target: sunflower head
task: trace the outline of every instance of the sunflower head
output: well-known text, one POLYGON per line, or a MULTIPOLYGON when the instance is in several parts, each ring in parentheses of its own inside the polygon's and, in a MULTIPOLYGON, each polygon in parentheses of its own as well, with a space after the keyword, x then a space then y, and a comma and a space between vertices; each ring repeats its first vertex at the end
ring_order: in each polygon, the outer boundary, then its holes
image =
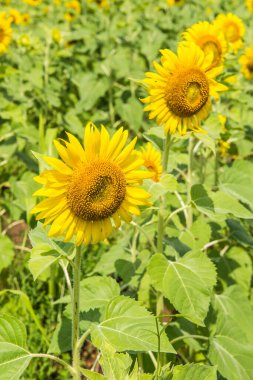
POLYGON ((27 4, 33 6, 37 6, 41 4, 42 0, 22 0, 27 4))
POLYGON ((235 52, 240 49, 243 45, 242 37, 243 37, 245 32, 245 28, 241 19, 237 16, 231 13, 227 13, 229 14, 222 14, 218 15, 213 24, 220 31, 224 34, 224 36, 228 43, 230 49, 235 52))
POLYGON ((150 72, 146 73, 147 78, 143 80, 150 95, 141 101, 149 104, 143 109, 149 112, 149 118, 152 119, 156 118, 158 125, 164 125, 165 131, 172 134, 178 132, 183 135, 188 129, 197 131, 201 131, 200 122, 206 118, 210 110, 211 106, 210 96, 219 97, 217 92, 226 90, 226 87, 216 82, 214 79, 222 70, 222 66, 212 68, 213 54, 205 55, 203 51, 195 44, 191 42, 179 44, 177 55, 167 49, 161 51, 162 56, 161 60, 161 64, 154 62, 157 73, 150 72))
POLYGON ((75 245, 95 243, 108 237, 111 233, 113 225, 118 229, 122 221, 131 222, 132 214, 140 215, 139 205, 149 205, 149 194, 144 190, 140 188, 143 180, 152 176, 150 172, 138 169, 143 165, 143 160, 135 149, 136 139, 126 145, 128 133, 121 128, 110 138, 109 134, 103 126, 100 132, 92 123, 88 123, 85 129, 84 146, 72 135, 68 133, 68 141, 55 141, 55 146, 62 160, 50 157, 44 157, 44 161, 52 168, 41 173, 35 180, 43 185, 42 189, 38 190, 34 195, 47 197, 33 209, 31 213, 37 213, 37 220, 44 219, 44 224, 51 224, 48 236, 64 236, 67 242, 75 235, 75 245))
POLYGON ((245 77, 245 78, 249 79, 253 79, 253 45, 250 47, 245 49, 245 50, 244 54, 240 57, 239 61, 241 65, 241 70, 245 77))
POLYGON ((143 165, 153 174, 152 179, 153 181, 158 182, 160 181, 161 173, 162 175, 161 155, 160 151, 156 150, 152 145, 151 143, 147 143, 145 147, 142 147, 142 149, 141 156, 144 161, 143 165))
POLYGON ((22 17, 20 13, 17 9, 13 8, 8 11, 8 16, 11 22, 12 23, 17 24, 17 25, 21 23, 22 21, 22 17))
POLYGON ((251 12, 253 12, 253 0, 246 0, 246 5, 247 9, 251 12))
POLYGON ((185 3, 185 0, 167 0, 167 3, 169 6, 182 5, 185 3))
POLYGON ((2 54, 6 52, 11 41, 12 37, 12 30, 10 24, 10 19, 7 19, 3 17, 0 17, 0 54, 2 54))
POLYGON ((183 34, 184 40, 192 42, 199 46, 205 54, 212 54, 213 59, 212 60, 212 67, 218 66, 222 63, 224 55, 227 50, 227 44, 225 39, 222 33, 217 30, 214 26, 206 21, 195 24, 185 32, 183 34))

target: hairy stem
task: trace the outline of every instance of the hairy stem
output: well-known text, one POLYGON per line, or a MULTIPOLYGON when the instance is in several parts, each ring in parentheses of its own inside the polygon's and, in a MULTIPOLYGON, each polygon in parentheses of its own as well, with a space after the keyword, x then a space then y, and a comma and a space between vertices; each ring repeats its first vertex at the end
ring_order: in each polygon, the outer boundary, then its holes
POLYGON ((73 367, 75 371, 73 378, 75 380, 80 380, 80 353, 77 348, 79 337, 79 324, 80 302, 80 275, 81 253, 81 246, 76 247, 76 253, 74 265, 73 276, 73 286, 72 309, 73 313, 72 318, 72 353, 73 357, 72 359, 73 367))
POLYGON ((29 355, 33 358, 46 358, 56 362, 62 365, 74 376, 75 374, 75 370, 67 363, 63 360, 55 356, 47 354, 37 353, 39 354, 31 354, 29 355))
POLYGON ((187 197, 188 205, 190 206, 188 210, 187 227, 188 229, 191 228, 192 222, 192 216, 191 197, 192 178, 192 174, 193 156, 193 150, 194 146, 193 142, 193 138, 192 135, 189 139, 188 156, 188 174, 187 193, 187 197))

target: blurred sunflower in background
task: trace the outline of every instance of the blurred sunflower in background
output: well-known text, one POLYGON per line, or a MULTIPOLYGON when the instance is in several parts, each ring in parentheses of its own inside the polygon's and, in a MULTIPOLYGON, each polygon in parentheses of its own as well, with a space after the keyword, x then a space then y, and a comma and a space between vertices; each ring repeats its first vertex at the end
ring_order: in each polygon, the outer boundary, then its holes
POLYGON ((229 14, 219 14, 213 23, 215 27, 223 33, 225 38, 227 41, 231 50, 235 52, 239 50, 243 45, 243 42, 242 37, 244 36, 245 32, 245 28, 241 19, 237 16, 231 13, 227 13, 229 14))
POLYGON ((249 79, 253 79, 253 45, 251 45, 251 47, 245 49, 245 50, 244 54, 240 57, 239 61, 241 65, 241 70, 245 77, 245 78, 249 79))
POLYGON ((246 5, 247 9, 251 12, 253 12, 253 0, 246 0, 246 5))
POLYGON ((153 147, 151 143, 147 143, 146 146, 141 148, 142 152, 141 153, 141 157, 144 161, 143 165, 153 174, 152 180, 156 182, 159 182, 162 173, 161 156, 161 152, 157 150, 153 147))
POLYGON ((186 133, 188 129, 199 132, 202 131, 200 125, 202 120, 206 118, 211 108, 211 96, 219 98, 218 92, 226 90, 227 88, 213 79, 222 72, 223 66, 212 68, 213 54, 205 55, 203 51, 198 46, 193 43, 179 43, 177 55, 167 49, 161 50, 162 57, 161 64, 154 62, 154 66, 158 73, 150 72, 146 73, 147 78, 143 80, 150 95, 141 101, 148 104, 144 110, 149 112, 149 118, 152 119, 156 118, 158 125, 163 125, 166 132, 172 134, 178 132, 182 135, 186 133))
POLYGON ((42 0, 24 0, 22 1, 29 5, 34 6, 39 6, 37 5, 41 4, 42 0))
POLYGON ((68 12, 64 14, 64 18, 68 21, 73 21, 81 12, 81 7, 80 2, 76 0, 73 0, 66 3, 65 2, 65 6, 68 11, 68 12))
POLYGON ((0 17, 0 54, 2 54, 6 52, 11 41, 12 37, 12 30, 10 24, 11 21, 9 19, 5 18, 5 14, 1 14, 0 17))
POLYGON ((205 54, 211 53, 213 57, 212 63, 212 67, 219 66, 223 61, 224 55, 227 50, 227 43, 225 39, 223 34, 216 29, 213 25, 206 21, 200 22, 187 29, 183 34, 183 38, 187 41, 193 42, 201 48, 205 54))
POLYGON ((22 21, 22 17, 20 13, 17 9, 13 8, 11 8, 8 12, 8 16, 12 24, 13 23, 17 25, 21 23, 22 21))
POLYGON ((167 0, 167 4, 170 6, 179 5, 183 5, 185 2, 185 0, 167 0))
POLYGON ((109 9, 109 4, 108 0, 88 0, 89 3, 95 3, 97 4, 99 8, 108 9, 109 9))
POLYGON ((35 180, 45 186, 33 194, 37 196, 43 196, 48 197, 33 208, 32 213, 38 213, 36 220, 45 219, 44 225, 51 224, 48 236, 64 236, 67 242, 75 235, 75 245, 94 243, 103 240, 110 235, 114 224, 116 228, 120 227, 122 221, 130 222, 133 214, 140 215, 139 205, 149 205, 149 193, 139 187, 143 180, 152 176, 149 171, 139 170, 143 163, 140 153, 135 150, 136 138, 127 145, 128 131, 121 128, 110 139, 109 132, 102 126, 101 133, 94 124, 88 123, 85 129, 84 148, 73 135, 67 133, 69 141, 55 141, 55 146, 62 160, 51 157, 43 157, 44 161, 54 169, 43 171, 35 180))

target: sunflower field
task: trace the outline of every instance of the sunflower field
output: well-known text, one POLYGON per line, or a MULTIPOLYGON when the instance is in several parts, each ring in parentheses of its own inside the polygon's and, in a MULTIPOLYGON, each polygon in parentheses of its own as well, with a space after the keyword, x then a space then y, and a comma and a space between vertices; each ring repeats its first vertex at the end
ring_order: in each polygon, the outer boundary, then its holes
POLYGON ((253 293, 252 289, 253 225, 253 0, 0 0, 0 229, 0 380, 253 380, 253 293))

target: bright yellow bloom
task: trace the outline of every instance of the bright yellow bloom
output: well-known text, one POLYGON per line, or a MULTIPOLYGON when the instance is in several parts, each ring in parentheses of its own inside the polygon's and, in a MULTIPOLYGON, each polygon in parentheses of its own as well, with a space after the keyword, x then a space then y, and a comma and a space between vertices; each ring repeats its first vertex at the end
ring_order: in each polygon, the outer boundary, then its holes
POLYGON ((167 4, 170 6, 179 5, 181 5, 185 3, 185 0, 167 0, 167 4))
POLYGON ((88 0, 89 3, 95 3, 97 4, 99 8, 109 9, 109 4, 107 0, 88 0))
POLYGON ((153 175, 152 180, 156 182, 159 182, 161 174, 162 174, 161 155, 160 151, 158 151, 153 147, 151 143, 147 143, 145 147, 142 148, 142 151, 141 156, 144 161, 144 165, 153 175))
POLYGON ((4 18, 4 16, 1 16, 0 19, 0 54, 5 53, 7 50, 9 44, 10 44, 12 37, 12 30, 10 24, 10 20, 4 18))
POLYGON ((218 15, 213 24, 214 24, 216 28, 222 32, 229 45, 230 48, 235 52, 243 46, 242 36, 243 37, 245 32, 245 28, 241 19, 237 16, 231 13, 227 13, 229 14, 222 14, 218 15))
POLYGON ((61 39, 61 31, 59 29, 55 28, 52 31, 52 40, 58 44, 60 43, 61 39))
POLYGON ((39 6, 37 5, 41 4, 42 0, 24 0, 22 1, 29 5, 34 6, 39 6))
POLYGON ((27 13, 21 15, 22 19, 21 23, 24 25, 28 25, 30 22, 30 15, 27 13))
POLYGON ((53 169, 44 171, 34 179, 45 187, 35 192, 34 196, 43 196, 48 197, 33 208, 32 213, 38 213, 36 220, 44 219, 44 225, 52 224, 48 233, 49 236, 64 236, 64 241, 70 241, 74 235, 76 245, 93 243, 94 244, 105 239, 112 233, 113 224, 118 229, 121 225, 121 221, 131 222, 132 214, 140 215, 139 205, 149 205, 150 194, 139 187, 143 180, 152 177, 148 171, 138 170, 144 164, 139 153, 135 150, 136 138, 127 145, 128 131, 121 128, 110 138, 109 134, 103 125, 100 132, 93 123, 88 123, 85 129, 84 148, 73 135, 67 133, 69 141, 54 141, 55 146, 62 160, 45 156, 44 161, 53 169))
POLYGON ((30 37, 26 34, 22 34, 18 40, 18 44, 27 48, 28 47, 31 45, 30 37))
POLYGON ((22 22, 22 17, 20 13, 17 9, 13 8, 8 11, 8 16, 11 22, 13 22, 13 23, 18 25, 19 24, 22 22))
POLYGON ((201 48, 205 54, 211 53, 213 57, 212 64, 213 67, 218 66, 223 62, 224 55, 227 50, 227 43, 222 33, 218 31, 213 25, 206 21, 195 24, 185 32, 183 34, 184 40, 193 42, 201 48))
POLYGON ((245 49, 244 55, 241 56, 239 60, 239 61, 241 65, 241 70, 245 77, 245 78, 249 79, 253 79, 253 45, 251 45, 251 47, 245 49))
POLYGON ((68 21, 73 21, 76 17, 77 15, 81 13, 81 6, 79 2, 80 1, 73 0, 66 3, 65 2, 65 6, 68 10, 69 8, 69 12, 64 14, 64 18, 68 21))
POLYGON ((163 125, 166 132, 172 134, 178 131, 182 135, 186 133, 187 129, 198 131, 202 131, 200 125, 202 120, 206 118, 210 111, 211 107, 211 101, 210 97, 213 96, 218 99, 218 92, 228 89, 223 85, 218 83, 213 79, 223 70, 222 66, 212 68, 213 54, 205 55, 201 49, 193 43, 179 43, 178 51, 178 55, 167 49, 161 50, 162 57, 161 64, 154 62, 157 73, 150 72, 146 73, 147 78, 142 81, 147 87, 149 94, 150 95, 141 101, 149 104, 143 109, 149 112, 149 118, 152 119, 156 118, 158 125, 163 125))
POLYGON ((249 11, 252 12, 253 12, 253 0, 246 0, 246 5, 249 11))
POLYGON ((228 152, 231 146, 227 141, 219 140, 219 148, 220 156, 223 157, 227 156, 229 154, 228 152))

